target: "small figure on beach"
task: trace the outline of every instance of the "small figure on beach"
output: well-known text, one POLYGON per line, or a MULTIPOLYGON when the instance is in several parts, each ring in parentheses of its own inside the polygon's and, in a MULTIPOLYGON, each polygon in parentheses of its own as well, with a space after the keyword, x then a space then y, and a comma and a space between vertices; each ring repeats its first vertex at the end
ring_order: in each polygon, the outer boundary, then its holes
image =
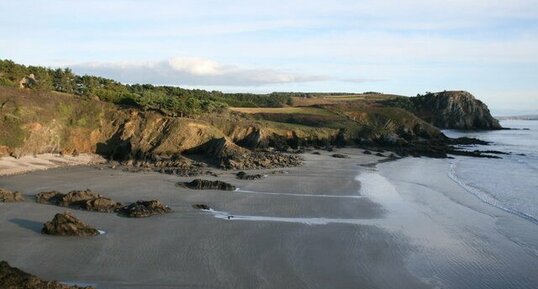
POLYGON ((227 217, 228 221, 229 220, 233 218, 233 217, 234 216, 230 215, 228 216, 227 217))

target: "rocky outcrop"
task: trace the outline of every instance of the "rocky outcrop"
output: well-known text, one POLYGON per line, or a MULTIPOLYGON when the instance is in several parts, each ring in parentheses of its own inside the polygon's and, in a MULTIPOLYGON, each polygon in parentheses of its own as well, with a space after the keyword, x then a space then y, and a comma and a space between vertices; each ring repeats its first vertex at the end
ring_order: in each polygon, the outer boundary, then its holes
POLYGON ((296 155, 287 154, 276 152, 270 152, 252 151, 244 148, 237 145, 227 138, 223 137, 224 138, 214 139, 199 147, 191 151, 191 153, 202 153, 207 156, 213 157, 219 167, 225 169, 232 169, 236 170, 247 169, 262 169, 280 167, 289 167, 302 165, 302 158, 296 155))
POLYGON ((0 202, 16 202, 23 201, 24 199, 22 195, 22 193, 15 191, 17 192, 13 192, 2 188, 0 188, 0 202))
POLYGON ((215 181, 199 179, 195 179, 194 181, 181 183, 179 184, 182 185, 190 189, 199 190, 219 190, 232 191, 236 189, 236 187, 228 183, 216 180, 215 181))
POLYGON ((74 215, 68 212, 56 214, 52 220, 44 224, 42 231, 43 234, 53 235, 60 236, 92 236, 99 235, 99 231, 97 229, 93 228, 77 219, 74 215))
POLYGON ((87 287, 71 286, 67 285, 54 281, 46 281, 39 278, 14 267, 11 267, 8 263, 4 261, 0 261, 0 288, 5 289, 92 289, 92 287, 87 287))
POLYGON ((414 113, 419 117, 439 128, 446 129, 453 129, 472 130, 476 129, 485 130, 500 129, 502 128, 497 120, 491 116, 490 112, 487 106, 468 92, 464 91, 445 91, 436 93, 428 93, 424 95, 411 98, 414 108, 414 113))
POLYGON ((90 190, 83 191, 72 191, 67 194, 63 194, 55 191, 38 193, 35 200, 39 203, 43 203, 72 208, 98 212, 113 212, 120 208, 121 204, 94 192, 90 190))
POLYGON ((139 200, 139 201, 123 207, 118 210, 118 213, 122 216, 136 218, 140 218, 147 217, 155 215, 160 215, 168 213, 172 211, 168 206, 157 200, 143 201, 139 200))
POLYGON ((236 176, 238 179, 247 180, 253 180, 260 179, 264 177, 262 174, 247 174, 246 172, 242 171, 241 171, 237 173, 236 176))

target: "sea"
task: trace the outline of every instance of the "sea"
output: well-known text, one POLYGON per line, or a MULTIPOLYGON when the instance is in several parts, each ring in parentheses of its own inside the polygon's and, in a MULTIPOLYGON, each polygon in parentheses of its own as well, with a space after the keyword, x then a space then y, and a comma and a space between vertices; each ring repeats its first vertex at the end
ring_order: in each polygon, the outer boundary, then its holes
POLYGON ((483 131, 470 131, 447 130, 443 131, 448 137, 460 137, 464 136, 477 138, 491 143, 488 145, 466 146, 462 148, 469 150, 491 150, 504 152, 499 159, 464 157, 456 157, 450 161, 450 169, 449 176, 462 187, 482 201, 489 204, 538 224, 538 120, 505 120, 500 123, 505 128, 511 128, 507 130, 483 131))

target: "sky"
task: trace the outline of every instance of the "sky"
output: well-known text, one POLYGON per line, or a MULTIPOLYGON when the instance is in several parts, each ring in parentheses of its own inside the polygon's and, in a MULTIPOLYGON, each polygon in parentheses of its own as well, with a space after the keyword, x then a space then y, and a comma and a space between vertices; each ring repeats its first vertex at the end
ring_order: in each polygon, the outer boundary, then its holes
POLYGON ((0 58, 13 60, 21 64, 54 67, 71 67, 76 73, 98 75, 129 83, 148 83, 233 92, 310 91, 329 92, 355 92, 374 91, 412 96, 426 91, 467 90, 486 103, 495 114, 538 113, 538 0, 426 0, 282 1, 206 0, 192 1, 90 0, 82 1, 64 0, 28 1, 0 0, 0 58))

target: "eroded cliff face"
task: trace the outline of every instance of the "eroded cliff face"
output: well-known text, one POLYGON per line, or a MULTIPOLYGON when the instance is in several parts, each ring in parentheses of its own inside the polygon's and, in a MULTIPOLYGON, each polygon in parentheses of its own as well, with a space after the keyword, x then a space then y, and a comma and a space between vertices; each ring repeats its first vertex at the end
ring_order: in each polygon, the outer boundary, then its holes
POLYGON ((490 112, 487 106, 468 92, 464 91, 444 91, 446 92, 430 93, 425 95, 410 98, 414 106, 414 113, 419 117, 441 129, 484 130, 500 129, 502 128, 497 120, 491 116, 490 112))
POLYGON ((229 112, 218 114, 203 115, 196 118, 173 117, 154 111, 143 111, 133 108, 124 108, 92 99, 86 99, 67 94, 49 93, 27 90, 0 88, 0 155, 17 156, 42 153, 97 153, 109 159, 122 162, 159 163, 161 167, 177 166, 184 161, 182 155, 201 154, 208 162, 224 168, 244 169, 300 165, 300 158, 271 152, 271 148, 282 151, 307 146, 326 146, 355 144, 401 146, 413 147, 418 142, 443 144, 444 137, 440 131, 407 111, 399 108, 377 107, 364 107, 354 104, 336 105, 317 108, 318 114, 300 114, 286 115, 284 122, 282 115, 265 113, 262 117, 229 112))

